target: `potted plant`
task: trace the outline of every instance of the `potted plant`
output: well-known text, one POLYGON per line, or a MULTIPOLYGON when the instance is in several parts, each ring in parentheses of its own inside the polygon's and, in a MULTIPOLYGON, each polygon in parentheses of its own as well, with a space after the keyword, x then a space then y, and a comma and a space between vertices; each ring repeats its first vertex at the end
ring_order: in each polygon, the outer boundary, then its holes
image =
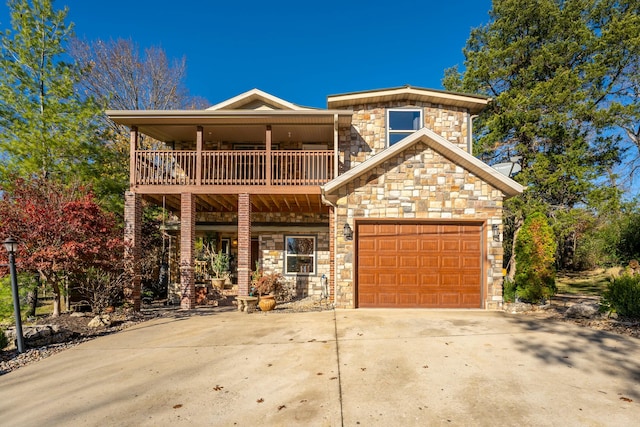
POLYGON ((229 255, 221 251, 215 253, 211 251, 209 255, 210 270, 213 274, 212 285, 222 290, 228 274, 229 264, 230 259, 229 255))
POLYGON ((271 272, 273 273, 264 273, 257 275, 256 280, 252 287, 259 296, 259 300, 258 304, 262 311, 269 311, 274 309, 276 305, 275 294, 277 292, 284 286, 284 276, 280 273, 271 272))

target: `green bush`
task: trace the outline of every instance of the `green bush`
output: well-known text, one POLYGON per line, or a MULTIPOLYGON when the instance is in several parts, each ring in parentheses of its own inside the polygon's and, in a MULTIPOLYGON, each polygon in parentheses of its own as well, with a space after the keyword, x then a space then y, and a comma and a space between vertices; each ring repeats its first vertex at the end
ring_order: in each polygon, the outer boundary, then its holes
POLYGON ((544 214, 537 212, 527 217, 517 237, 515 248, 516 269, 515 282, 517 289, 517 296, 522 300, 534 303, 547 299, 557 291, 555 283, 555 257, 557 246, 555 236, 544 214))
POLYGON ((620 315, 629 317, 640 318, 640 275, 634 275, 625 273, 620 276, 612 279, 604 293, 602 306, 606 309, 614 311, 620 315))
POLYGON ((0 350, 3 350, 9 343, 9 341, 5 334, 4 330, 0 329, 0 350))
POLYGON ((503 297, 504 301, 508 303, 512 303, 515 301, 516 293, 516 287, 515 282, 506 277, 505 276, 503 283, 503 297))

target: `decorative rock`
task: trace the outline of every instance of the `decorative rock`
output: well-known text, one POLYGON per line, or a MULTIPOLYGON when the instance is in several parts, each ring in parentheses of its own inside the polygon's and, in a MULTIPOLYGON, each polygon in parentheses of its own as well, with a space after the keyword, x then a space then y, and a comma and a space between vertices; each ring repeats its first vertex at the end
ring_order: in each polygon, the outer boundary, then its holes
MULTIPOLYGON (((37 326, 31 326, 23 328, 23 334, 24 342, 27 347, 39 347, 64 342, 68 340, 73 334, 70 330, 62 329, 57 325, 39 325, 37 326)), ((15 327, 7 329, 6 334, 10 341, 15 341, 16 337, 15 327)))
POLYGON ((568 308, 566 312, 565 311, 565 316, 569 318, 588 318, 586 319, 592 318, 596 316, 598 312, 597 306, 581 303, 583 304, 576 304, 568 308))
POLYGON ((70 314, 71 317, 86 317, 90 315, 90 313, 76 311, 70 314))
POLYGON ((526 303, 518 302, 516 303, 507 303, 504 305, 504 309, 506 312, 513 313, 519 313, 531 311, 533 308, 532 304, 526 303))
POLYGON ((105 327, 109 327, 111 324, 111 320, 109 315, 97 315, 88 323, 88 327, 95 328, 105 327))

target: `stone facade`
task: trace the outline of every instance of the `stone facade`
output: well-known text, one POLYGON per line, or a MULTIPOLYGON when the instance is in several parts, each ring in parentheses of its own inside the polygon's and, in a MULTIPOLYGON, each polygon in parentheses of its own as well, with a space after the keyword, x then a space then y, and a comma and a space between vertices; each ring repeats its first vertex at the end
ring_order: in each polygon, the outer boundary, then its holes
POLYGON ((341 173, 346 171, 365 161, 369 158, 387 148, 386 133, 386 111, 391 108, 420 108, 423 112, 424 126, 439 134, 453 144, 468 152, 467 138, 469 115, 466 110, 459 110, 454 108, 420 102, 410 104, 397 102, 395 103, 356 105, 352 106, 353 112, 352 125, 350 129, 341 129, 339 134, 341 159, 342 168, 341 173))
MULTIPOLYGON (((502 303, 502 271, 503 251, 501 242, 494 242, 491 225, 496 224, 501 228, 503 194, 476 176, 453 163, 420 141, 406 150, 398 157, 386 162, 340 189, 336 218, 338 224, 348 223, 355 230, 355 220, 370 218, 386 218, 436 220, 482 221, 485 225, 484 239, 486 246, 484 253, 484 307, 490 309, 500 308, 502 303)), ((355 308, 354 269, 355 255, 354 250, 355 240, 346 241, 339 232, 336 241, 336 303, 338 307, 355 308)))
POLYGON ((259 235, 259 241, 260 253, 258 261, 262 269, 266 272, 285 272, 285 236, 292 236, 296 235, 313 236, 316 238, 316 274, 285 274, 285 277, 291 289, 295 287, 297 297, 318 296, 322 295, 322 276, 330 277, 329 231, 327 226, 327 232, 312 232, 306 233, 302 230, 293 232, 283 233, 267 233, 259 235))

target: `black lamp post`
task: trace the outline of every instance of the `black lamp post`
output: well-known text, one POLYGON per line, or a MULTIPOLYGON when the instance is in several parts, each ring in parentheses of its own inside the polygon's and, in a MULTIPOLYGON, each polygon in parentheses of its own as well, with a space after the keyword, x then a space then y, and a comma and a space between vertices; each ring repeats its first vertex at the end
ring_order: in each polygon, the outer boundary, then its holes
POLYGON ((21 317, 16 268, 15 263, 15 256, 18 246, 17 241, 11 237, 4 240, 3 244, 8 253, 11 281, 11 286, 12 290, 14 307, 16 327, 17 347, 19 353, 24 353, 24 344, 21 317))

